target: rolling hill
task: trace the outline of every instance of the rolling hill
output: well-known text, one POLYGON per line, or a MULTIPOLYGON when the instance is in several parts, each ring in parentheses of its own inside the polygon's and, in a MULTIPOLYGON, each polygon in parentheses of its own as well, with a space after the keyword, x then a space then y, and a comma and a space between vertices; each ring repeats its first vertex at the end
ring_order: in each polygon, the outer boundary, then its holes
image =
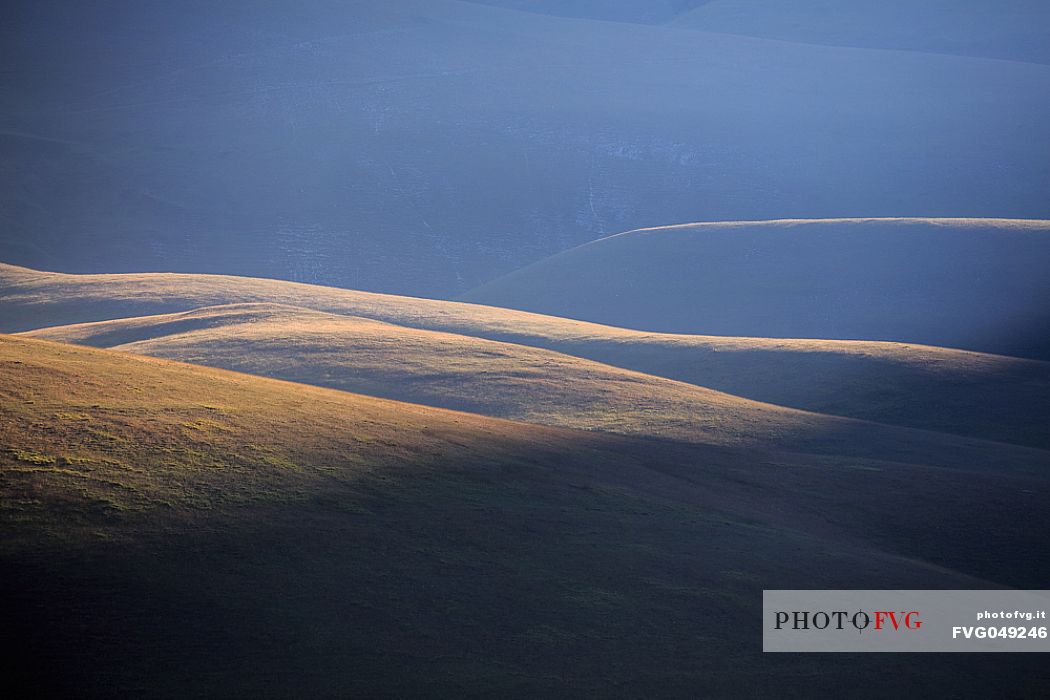
POLYGON ((1031 468, 1050 461, 1048 453, 820 415, 747 400, 705 388, 630 371, 551 351, 445 333, 412 329, 366 319, 334 315, 290 307, 257 304, 206 308, 186 313, 47 329, 29 335, 66 342, 76 342, 423 404, 548 425, 664 438, 724 447, 750 446, 768 450, 853 456, 956 467, 993 462, 1031 468))
MULTIPOLYGON (((0 246, 9 262, 69 272, 186 271, 273 277, 379 291, 449 298, 534 261, 609 234, 660 222, 842 216, 903 212, 928 215, 1048 217, 1050 66, 953 56, 808 45, 657 26, 549 16, 449 0, 292 0, 206 2, 14 0, 0 7, 4 68, 0 91, 0 246)), ((648 12, 662 2, 616 3, 648 12)))
POLYGON ((644 330, 737 336, 898 341, 959 348, 1041 359, 1050 358, 1050 221, 930 219, 840 219, 688 224, 627 232, 572 249, 476 289, 463 298, 471 301, 644 330))
POLYGON ((54 328, 28 333, 32 337, 91 345, 423 404, 558 426, 663 437, 719 445, 777 441, 775 436, 833 432, 834 420, 741 399, 700 387, 629 371, 547 350, 453 334, 407 328, 372 320, 264 304, 250 304, 207 308, 184 313, 54 328))
POLYGON ((832 658, 760 654, 752 630, 762 588, 799 586, 964 587, 1029 584, 1046 578, 1045 561, 1030 557, 1046 528, 1046 477, 977 465, 965 471, 841 460, 805 460, 530 426, 97 349, 5 336, 0 338, 1 573, 5 631, 20 642, 4 659, 5 684, 29 679, 40 692, 73 692, 82 697, 252 694, 258 696, 402 693, 533 695, 544 692, 782 696, 786 689, 806 690, 819 667, 821 683, 867 696, 890 689, 940 688, 963 693, 1007 688, 1023 695, 1047 681, 1045 666, 1025 655, 987 660, 944 655, 921 667, 882 655, 832 658))
MULTIPOLYGON (((1050 0, 100 0, 8 0, 0 4, 0 623, 0 699, 690 698, 1017 698, 1050 698, 1050 666, 1041 654, 776 654, 761 650, 767 591, 1047 589, 1050 563, 1050 0)), ((865 604, 878 635, 913 635, 865 604)))
POLYGON ((1050 63, 1050 53, 1043 30, 1050 22, 1050 7, 1038 0, 925 0, 918 2, 907 0, 803 0, 786 3, 775 0, 713 0, 674 16, 669 20, 673 26, 799 42, 881 49, 898 49, 1050 63))
MULTIPOLYGON (((771 403, 825 413, 1040 447, 1049 447, 1050 364, 939 348, 890 343, 769 339, 653 334, 492 307, 376 294, 268 280, 198 275, 62 275, 0 265, 0 329, 7 331, 37 328, 40 336, 108 347, 206 328, 214 311, 201 310, 181 319, 164 317, 166 312, 185 312, 198 307, 259 303, 301 307, 357 318, 331 327, 346 329, 383 329, 389 338, 411 337, 441 341, 426 350, 457 348, 457 366, 487 367, 513 374, 506 357, 524 361, 528 351, 508 344, 554 350, 553 362, 570 368, 569 355, 771 403), (478 357, 472 338, 502 341, 494 355, 478 357), (131 316, 140 318, 84 326, 78 324, 131 316), (441 335, 414 334, 407 329, 438 331, 441 335), (365 324, 367 318, 401 327, 365 324)), ((385 384, 395 363, 377 369, 370 383, 351 370, 360 359, 344 355, 335 362, 339 371, 324 373, 301 367, 288 376, 338 386, 347 381, 366 392, 411 391, 417 400, 440 400, 453 407, 475 406, 494 412, 493 402, 484 405, 484 393, 468 395, 445 380, 444 395, 434 395, 444 368, 431 372, 429 394, 402 381, 396 390, 385 384)), ((293 322, 288 329, 274 328, 268 342, 285 349, 276 356, 278 369, 301 358, 308 365, 317 358, 305 358, 289 341, 297 331, 293 322)), ((217 364, 242 361, 249 370, 250 359, 221 351, 221 341, 212 357, 217 364)), ((219 311, 212 319, 219 327, 239 317, 219 311)), ((524 388, 522 377, 508 377, 510 387, 524 388)), ((196 359, 197 354, 179 351, 181 359, 196 359)), ((631 381, 629 395, 637 395, 638 381, 631 381)), ((255 350, 263 353, 267 345, 256 343, 255 350)), ((419 358, 416 369, 429 363, 419 358)))

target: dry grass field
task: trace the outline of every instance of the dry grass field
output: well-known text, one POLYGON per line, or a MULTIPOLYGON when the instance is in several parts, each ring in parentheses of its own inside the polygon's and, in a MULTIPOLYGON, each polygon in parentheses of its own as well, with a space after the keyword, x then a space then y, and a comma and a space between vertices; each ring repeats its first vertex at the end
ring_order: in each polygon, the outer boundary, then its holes
POLYGON ((754 645, 758 591, 777 586, 975 587, 1034 584, 1048 573, 1039 557, 1050 486, 1043 475, 985 464, 968 469, 721 448, 526 425, 115 352, 6 336, 0 338, 0 520, 5 534, 0 552, 5 631, 19 642, 5 660, 5 681, 83 697, 229 695, 458 694, 473 692, 521 696, 560 692, 609 695, 680 694, 782 696, 785 688, 806 688, 819 666, 821 687, 848 688, 854 696, 876 695, 869 678, 888 676, 878 690, 944 689, 971 671, 1002 686, 1003 668, 1019 694, 1046 682, 1046 669, 1024 655, 1002 660, 938 658, 921 668, 879 655, 829 659, 762 655, 754 645))
MULTIPOLYGON (((763 628, 799 607, 763 610, 770 591, 863 592, 1042 590, 1050 585, 1050 0, 103 0, 0 1, 0 632, 0 700, 344 700, 392 698, 807 700, 1050 699, 1050 667, 1043 653, 983 653, 1044 623, 986 614, 951 641, 982 653, 765 653, 763 628)), ((876 645, 951 632, 937 610, 891 595, 847 603, 836 593, 810 609, 807 637, 849 629, 876 645)))
MULTIPOLYGON (((463 349, 474 368, 485 362, 496 371, 500 356, 542 362, 572 363, 568 355, 768 403, 822 413, 1038 447, 1050 447, 1050 363, 912 344, 879 342, 742 338, 647 333, 493 307, 368 293, 270 280, 206 275, 63 275, 0 265, 0 331, 38 330, 38 336, 110 347, 155 338, 154 348, 172 343, 180 332, 193 331, 199 340, 208 325, 201 317, 215 312, 202 309, 183 321, 163 315, 211 306, 252 303, 287 305, 358 318, 341 326, 386 331, 389 338, 441 339, 447 348, 442 359, 449 360, 449 347, 463 349), (557 351, 558 355, 535 353, 527 348, 487 345, 494 355, 476 356, 477 338, 557 351), (155 315, 159 317, 64 329, 47 327, 155 315), (402 327, 368 325, 366 318, 402 327), (440 331, 443 335, 417 333, 410 329, 440 331)), ((288 377, 375 393, 377 385, 342 371, 318 381, 319 372, 304 368, 312 377, 288 377)), ((263 361, 213 348, 213 363, 247 363, 239 367, 252 372, 251 364, 274 362, 274 351, 263 361)), ((466 408, 484 401, 484 395, 456 396, 457 388, 446 386, 449 405, 466 408)), ((425 392, 392 395, 427 402, 425 392)), ((192 361, 191 346, 170 356, 192 361)), ((238 334, 252 327, 239 322, 238 334)), ((397 372, 396 366, 379 369, 385 373, 397 372)))

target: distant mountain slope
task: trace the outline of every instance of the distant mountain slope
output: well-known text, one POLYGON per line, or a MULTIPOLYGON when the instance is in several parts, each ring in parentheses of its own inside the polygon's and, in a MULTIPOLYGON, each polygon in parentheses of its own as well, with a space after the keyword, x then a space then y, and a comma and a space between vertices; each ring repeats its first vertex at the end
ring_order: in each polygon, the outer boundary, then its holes
POLYGON ((678 15, 672 21, 673 26, 685 27, 789 41, 872 48, 938 52, 1035 62, 1050 63, 1050 47, 1046 40, 1046 27, 1050 25, 1050 5, 1040 0, 840 0, 824 0, 712 0, 702 6, 678 15))
POLYGON ((668 22, 712 0, 467 0, 478 4, 489 5, 522 11, 579 18, 626 22, 649 23, 668 22))
POLYGON ((927 664, 762 655, 751 632, 762 589, 803 587, 974 588, 1045 581, 1047 561, 1031 557, 1047 528, 1047 479, 982 465, 963 471, 835 459, 826 461, 705 449, 522 425, 118 353, 0 336, 0 524, 0 582, 6 633, 22 642, 3 658, 4 682, 32 681, 38 692, 84 696, 238 695, 265 697, 494 692, 502 696, 631 691, 644 695, 739 694, 770 698, 816 674, 861 698, 869 688, 1016 689, 1019 694, 1047 680, 1045 665, 1024 655, 990 661, 946 655, 927 664), (719 620, 717 634, 681 620, 719 620))
MULTIPOLYGON (((654 334, 493 307, 384 295, 260 279, 195 275, 68 275, 45 273, 0 264, 0 329, 8 331, 186 311, 203 306, 265 302, 305 307, 330 313, 373 319, 403 326, 538 347, 767 402, 826 413, 1041 447, 1050 446, 1050 363, 898 343, 770 339, 654 334)), ((208 326, 206 320, 191 314, 185 320, 148 318, 84 327, 44 329, 41 334, 58 339, 102 345, 121 344, 208 326)), ((237 356, 219 354, 223 363, 237 356)), ((469 350, 472 346, 462 337, 457 340, 469 350)))
MULTIPOLYGON (((992 459, 1017 465, 1050 461, 1050 453, 1038 453, 808 413, 750 401, 689 384, 667 380, 541 349, 445 333, 405 328, 371 320, 327 314, 295 308, 259 304, 208 308, 187 313, 57 328, 31 333, 36 337, 95 345, 389 398, 556 426, 616 432, 728 447, 747 446, 771 450, 859 456, 953 466, 978 464, 992 459)), ((1004 423, 1018 414, 1016 409, 998 420, 1004 423)), ((1033 428, 1023 419, 1019 428, 1033 428)))
POLYGON ((6 261, 69 272, 169 270, 262 276, 446 299, 546 256, 618 231, 665 222, 914 212, 923 215, 1049 217, 1050 66, 925 54, 816 46, 635 24, 555 17, 448 0, 226 0, 112 0, 92 3, 55 0, 16 0, 0 5, 4 73, 0 85, 0 250, 6 261))
POLYGON ((644 229, 609 237, 549 258, 468 293, 465 300, 650 331, 765 337, 877 340, 917 343, 1047 359, 1050 350, 1050 221, 930 219, 846 219, 707 223, 644 229))

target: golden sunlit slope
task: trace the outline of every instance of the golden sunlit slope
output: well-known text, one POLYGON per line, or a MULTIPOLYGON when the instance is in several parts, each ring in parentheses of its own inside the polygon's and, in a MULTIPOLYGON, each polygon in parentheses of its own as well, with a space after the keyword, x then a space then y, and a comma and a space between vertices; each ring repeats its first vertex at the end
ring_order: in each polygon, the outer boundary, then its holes
MULTIPOLYGON (((420 695, 480 692, 507 697, 557 694, 730 695, 771 696, 813 673, 859 694, 892 668, 891 686, 949 688, 982 660, 942 658, 921 667, 878 660, 776 659, 757 650, 753 625, 764 588, 979 588, 997 584, 1027 586, 1047 575, 1045 560, 1031 557, 1047 528, 1047 479, 1007 469, 962 471, 856 460, 807 459, 711 449, 524 425, 103 350, 0 335, 0 584, 6 634, 20 643, 2 659, 3 682, 31 681, 40 693, 84 697, 420 695), (728 657, 736 662, 716 675, 710 670, 728 657)), ((985 669, 1001 690, 1005 662, 1018 689, 1046 678, 1045 667, 1019 656, 985 669)))
POLYGON ((604 238, 560 253, 477 288, 464 298, 475 302, 652 331, 761 337, 899 341, 1050 360, 1050 221, 994 219, 865 218, 697 223, 636 230, 604 238))
POLYGON ((447 333, 406 328, 372 320, 275 305, 253 304, 207 308, 183 313, 69 326, 33 332, 29 336, 87 344, 397 399, 534 422, 578 428, 658 436, 723 445, 760 443, 768 446, 804 434, 831 432, 841 421, 746 400, 693 385, 650 376, 547 350, 447 333))
POLYGON ((974 466, 992 460, 1031 466, 1047 463, 1048 453, 811 413, 760 403, 689 384, 635 372, 551 351, 447 333, 406 328, 382 322, 276 305, 253 304, 207 308, 183 313, 44 329, 29 335, 61 341, 82 343, 419 403, 556 426, 660 437, 719 446, 745 446, 933 464, 974 466))
MULTIPOLYGON (((0 335, 1 389, 4 401, 0 429, 6 478, 5 515, 12 517, 7 526, 43 528, 39 521, 64 515, 51 499, 79 498, 92 507, 81 522, 63 522, 69 533, 83 526, 84 534, 147 511, 161 514, 313 499, 336 482, 351 489, 358 480, 395 478, 395 472, 413 465, 528 462, 555 444, 566 447, 569 437, 546 429, 160 360, 0 335)), ((17 538, 5 539, 6 546, 17 546, 17 538)))
MULTIPOLYGON (((1050 363, 902 343, 744 338, 647 333, 512 310, 470 304, 384 295, 271 280, 205 275, 63 275, 0 265, 0 328, 18 330, 131 316, 186 311, 200 306, 260 302, 286 304, 359 318, 355 326, 363 328, 363 317, 404 326, 534 346, 766 402, 826 413, 1041 447, 1050 446, 1050 363)), ((110 346, 201 327, 205 319, 185 320, 144 319, 78 329, 51 329, 41 332, 45 337, 110 346), (142 326, 141 336, 129 330, 142 326)), ((228 353, 223 361, 251 361, 228 353)))

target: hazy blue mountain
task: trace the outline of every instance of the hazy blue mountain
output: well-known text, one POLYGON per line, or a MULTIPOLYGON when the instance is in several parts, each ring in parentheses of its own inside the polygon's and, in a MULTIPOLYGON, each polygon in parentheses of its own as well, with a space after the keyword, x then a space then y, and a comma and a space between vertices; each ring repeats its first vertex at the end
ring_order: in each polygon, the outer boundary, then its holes
MULTIPOLYGON (((60 271, 167 270, 248 274, 428 296, 451 296, 548 255, 622 230, 679 221, 878 215, 1050 217, 1050 66, 940 55, 813 46, 642 24, 561 17, 451 0, 227 2, 132 0, 80 3, 8 2, 0 12, 0 247, 7 262, 60 271)), ((665 21, 671 4, 616 4, 616 8, 665 8, 644 21, 665 21)))

